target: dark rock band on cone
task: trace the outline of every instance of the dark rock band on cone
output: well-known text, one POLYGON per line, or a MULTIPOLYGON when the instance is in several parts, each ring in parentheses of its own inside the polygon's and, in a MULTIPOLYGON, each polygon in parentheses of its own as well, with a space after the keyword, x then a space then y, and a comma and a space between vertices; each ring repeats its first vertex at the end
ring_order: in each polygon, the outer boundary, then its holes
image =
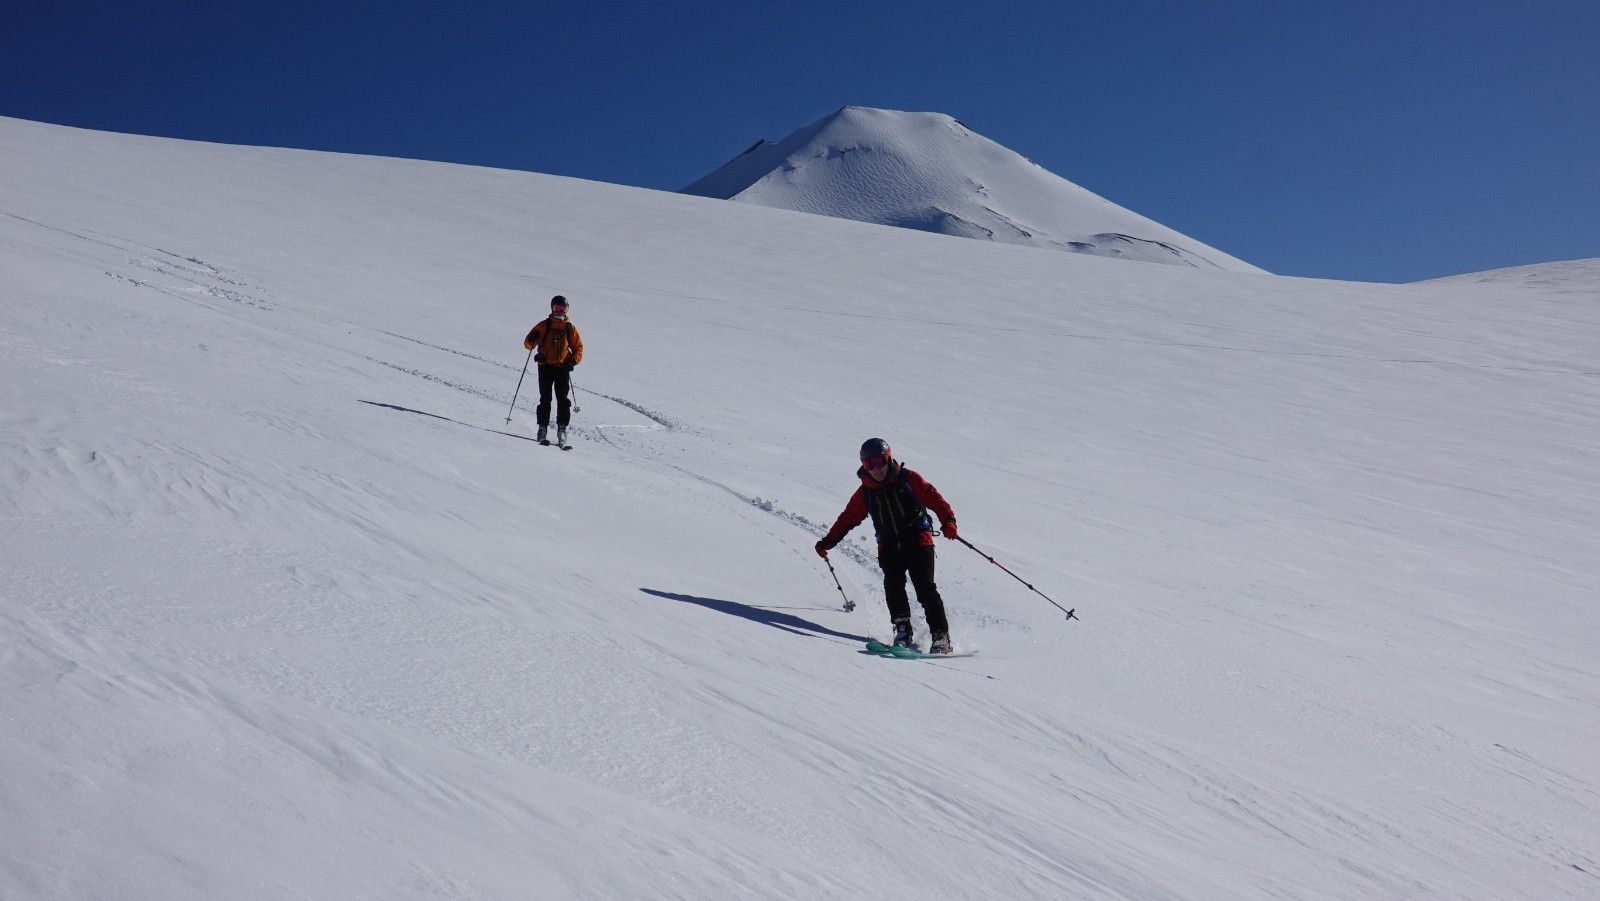
POLYGON ((871 517, 878 544, 878 561, 883 573, 886 600, 894 630, 894 646, 916 649, 905 580, 909 577, 930 630, 930 654, 950 654, 952 648, 944 605, 934 580, 935 556, 932 512, 938 519, 942 533, 949 540, 957 539, 957 521, 952 507, 932 484, 894 458, 891 447, 883 438, 872 438, 861 445, 857 475, 861 483, 827 534, 814 545, 818 555, 824 558, 854 527, 871 517))

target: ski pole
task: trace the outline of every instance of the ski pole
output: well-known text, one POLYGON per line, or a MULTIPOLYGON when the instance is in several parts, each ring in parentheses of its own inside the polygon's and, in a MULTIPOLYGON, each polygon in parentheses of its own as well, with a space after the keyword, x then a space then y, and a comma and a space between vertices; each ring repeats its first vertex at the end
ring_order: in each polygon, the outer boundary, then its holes
POLYGON ((570 372, 569 374, 569 386, 571 391, 573 406, 573 412, 581 412, 581 406, 578 405, 578 389, 575 382, 571 380, 570 372))
POLYGON ((830 560, 825 555, 823 558, 826 563, 840 593, 844 600, 843 611, 850 612, 855 609, 855 603, 848 598, 844 591, 830 560))
POLYGON ((1000 563, 993 557, 981 551, 965 539, 957 535, 956 539, 980 555, 984 557, 1011 576, 1042 597, 1058 609, 1063 611, 1068 619, 1078 619, 1075 615, 1075 608, 1071 609, 1064 608, 1000 563))
POLYGON ((515 404, 517 397, 520 393, 520 387, 525 377, 529 362, 533 354, 533 350, 530 348, 529 353, 517 385, 506 420, 507 425, 511 422, 515 404))

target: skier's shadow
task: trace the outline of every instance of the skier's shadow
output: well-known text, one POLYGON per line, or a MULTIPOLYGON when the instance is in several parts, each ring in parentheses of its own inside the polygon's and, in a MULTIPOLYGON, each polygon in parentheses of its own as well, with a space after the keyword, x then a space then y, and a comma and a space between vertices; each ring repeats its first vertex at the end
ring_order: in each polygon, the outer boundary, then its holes
POLYGON ((532 437, 460 422, 441 415, 390 404, 361 400, 360 403, 376 407, 438 419, 446 422, 496 434, 528 441, 534 441, 532 437))
POLYGON ((799 635, 817 635, 835 637, 859 643, 865 643, 869 637, 835 631, 790 614, 779 612, 773 608, 757 607, 730 601, 667 592, 641 587, 643 593, 669 600, 693 604, 799 635))

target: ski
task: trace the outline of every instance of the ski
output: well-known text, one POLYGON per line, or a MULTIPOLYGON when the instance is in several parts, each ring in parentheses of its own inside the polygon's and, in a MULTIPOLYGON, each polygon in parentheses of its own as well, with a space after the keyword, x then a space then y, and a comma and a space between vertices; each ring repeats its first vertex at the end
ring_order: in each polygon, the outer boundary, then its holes
POLYGON ((866 652, 879 656, 902 659, 933 660, 974 656, 978 651, 953 651, 947 654, 928 653, 909 647, 884 644, 876 640, 868 640, 865 646, 866 652))

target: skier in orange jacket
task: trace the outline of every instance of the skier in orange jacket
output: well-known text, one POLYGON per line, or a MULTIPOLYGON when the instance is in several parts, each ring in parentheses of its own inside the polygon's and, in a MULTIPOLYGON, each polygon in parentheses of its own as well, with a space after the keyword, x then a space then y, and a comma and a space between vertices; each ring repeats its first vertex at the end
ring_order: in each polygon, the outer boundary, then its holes
POLYGON ((538 379, 540 399, 536 412, 538 426, 537 439, 540 444, 548 444, 548 430, 553 392, 557 402, 558 443, 564 448, 568 447, 568 427, 571 415, 570 374, 583 358, 583 344, 577 329, 568 318, 569 303, 564 296, 556 295, 551 299, 551 314, 532 328, 524 340, 525 349, 535 351, 534 358, 538 365, 538 379))

